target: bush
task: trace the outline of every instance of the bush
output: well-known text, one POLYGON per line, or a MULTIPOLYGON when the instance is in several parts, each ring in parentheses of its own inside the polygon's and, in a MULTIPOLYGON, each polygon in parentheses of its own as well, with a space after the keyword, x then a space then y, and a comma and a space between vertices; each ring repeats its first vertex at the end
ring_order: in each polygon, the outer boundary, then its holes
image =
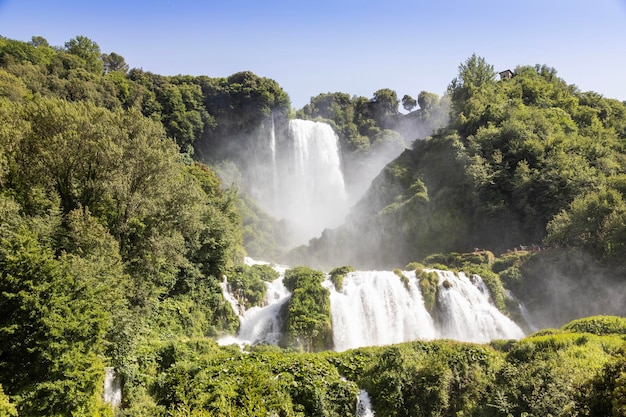
POLYGON ((278 278, 280 274, 268 265, 255 265, 251 266, 241 265, 236 267, 233 275, 228 281, 229 289, 239 301, 246 309, 255 306, 259 306, 264 303, 267 291, 267 287, 264 282, 270 282, 278 278))
POLYGON ((298 348, 308 352, 332 349, 332 330, 330 304, 330 293, 328 289, 324 288, 321 284, 325 277, 325 273, 305 267, 296 267, 286 271, 283 283, 293 293, 285 309, 286 317, 283 326, 283 337, 281 341, 281 346, 298 348))
POLYGON ((611 334, 626 335, 626 318, 614 316, 596 316, 575 320, 563 326, 561 330, 582 333, 590 333, 598 335, 609 335, 611 334))
POLYGON ((434 271, 430 271, 422 270, 417 277, 419 281, 419 285, 426 309, 432 316, 435 309, 436 298, 439 281, 439 275, 434 271))
POLYGON ((341 291, 343 287, 343 280, 346 275, 351 272, 355 272, 355 268, 351 266, 344 266, 338 267, 330 271, 330 278, 334 285, 337 291, 341 291))

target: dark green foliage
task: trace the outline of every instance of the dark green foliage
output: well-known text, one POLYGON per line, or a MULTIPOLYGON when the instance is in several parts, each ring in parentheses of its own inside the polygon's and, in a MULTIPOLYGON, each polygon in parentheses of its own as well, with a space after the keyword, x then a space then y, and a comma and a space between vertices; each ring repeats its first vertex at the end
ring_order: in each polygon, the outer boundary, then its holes
POLYGON ((622 416, 626 411, 626 358, 624 348, 617 355, 605 364, 602 370, 592 379, 586 382, 581 388, 579 402, 586 405, 586 415, 593 416, 622 416))
POLYGON ((101 281, 95 270, 98 266, 76 265, 72 256, 55 259, 52 250, 38 241, 34 233, 22 229, 3 238, 0 253, 0 342, 0 381, 9 395, 18 397, 17 409, 26 415, 39 416, 72 413, 84 415, 96 415, 103 406, 100 398, 103 380, 103 365, 101 356, 104 351, 104 334, 111 325, 111 312, 107 303, 111 296, 106 293, 109 282, 101 281))
POLYGON ((255 149, 261 152, 269 152, 255 143, 256 133, 263 131, 263 127, 273 116, 278 126, 286 125, 290 102, 289 97, 274 80, 258 76, 249 71, 244 71, 232 75, 226 78, 219 78, 197 77, 193 82, 199 85, 204 99, 204 108, 210 114, 214 121, 209 129, 205 129, 200 140, 194 145, 203 158, 211 163, 215 163, 228 159, 235 161, 240 170, 245 171, 249 161, 245 159, 251 155, 246 150, 255 149))
POLYGON ((228 279, 228 285, 230 290, 238 300, 246 309, 255 306, 261 306, 264 302, 267 290, 265 282, 270 282, 279 277, 279 273, 273 269, 268 265, 257 265, 252 266, 242 265, 235 267, 234 271, 228 279))
MULTIPOLYGON (((124 405, 119 416, 210 415, 354 416, 357 388, 368 389, 377 415, 462 415, 487 416, 530 415, 625 415, 624 318, 600 316, 571 322, 559 330, 544 330, 520 341, 499 341, 487 346, 439 341, 310 354, 261 345, 242 353, 237 346, 220 348, 209 338, 236 329, 237 320, 219 285, 225 275, 233 278, 245 304, 259 303, 266 283, 277 275, 267 266, 242 267, 242 238, 259 256, 267 247, 280 256, 279 226, 249 203, 240 204, 235 190, 224 188, 212 168, 192 160, 194 149, 209 159, 238 154, 266 132, 271 119, 280 133, 290 117, 289 98, 276 82, 245 71, 226 78, 180 76, 168 77, 128 68, 120 55, 102 53, 94 41, 79 35, 58 49, 39 36, 26 43, 0 37, 0 415, 113 415, 102 402, 103 367, 113 364, 124 378, 124 405)), ((474 55, 459 68, 459 75, 443 98, 422 91, 418 97, 419 110, 399 116, 396 92, 381 88, 370 99, 337 93, 319 95, 302 112, 302 117, 328 119, 340 136, 349 175, 358 178, 360 159, 432 133, 452 104, 452 124, 414 145, 381 172, 345 227, 325 234, 311 246, 323 254, 351 253, 345 263, 395 266, 436 253, 448 253, 427 258, 424 264, 481 274, 501 309, 505 287, 513 290, 537 317, 550 317, 549 325, 609 310, 624 315, 623 281, 626 109, 623 103, 570 87, 548 66, 518 67, 511 80, 495 81, 493 67, 474 55), (541 240, 553 247, 541 252, 511 252, 494 260, 487 248, 497 252, 541 240)), ((284 346, 313 352, 332 348, 329 291, 322 286, 325 274, 300 266, 289 271, 284 281, 293 294, 284 311, 284 346)), ((437 275, 413 264, 429 311, 433 311, 438 283, 437 275)), ((350 268, 333 270, 335 286, 350 268)), ((405 95, 404 108, 412 111, 416 101, 405 95)))
POLYGON ((346 275, 351 272, 355 272, 355 268, 351 266, 344 266, 342 267, 338 267, 331 270, 329 274, 330 278, 334 285, 337 291, 341 291, 343 287, 343 281, 346 275))
POLYGON ((139 415, 142 408, 154 414, 165 413, 172 415, 208 415, 229 413, 233 415, 338 416, 354 416, 357 388, 367 389, 376 415, 395 416, 468 415, 473 416, 542 415, 576 415, 603 416, 620 415, 624 404, 624 366, 623 341, 618 335, 601 336, 585 333, 554 332, 529 337, 520 341, 500 341, 487 346, 447 341, 413 342, 390 346, 362 348, 340 353, 329 352, 310 354, 283 350, 274 346, 256 346, 243 353, 234 346, 219 349, 214 342, 196 339, 143 346, 142 369, 146 393, 143 398, 135 397, 123 415, 139 415))
MULTIPOLYGON (((2 346, 0 350, 0 384, 20 412, 29 415, 110 415, 102 406, 102 380, 104 363, 116 365, 132 388, 135 375, 132 371, 142 354, 137 350, 144 340, 211 336, 236 329, 237 319, 221 294, 220 279, 243 259, 240 218, 235 191, 223 189, 213 170, 179 153, 179 147, 167 134, 174 135, 180 144, 191 143, 209 121, 193 115, 204 112, 202 91, 192 78, 147 79, 159 83, 159 90, 145 80, 145 85, 125 75, 122 58, 111 55, 107 74, 103 76, 98 45, 80 36, 67 44, 67 50, 53 49, 40 39, 31 45, 0 38, 0 200, 2 251, 2 346), (189 130, 184 118, 200 129, 189 130)), ((141 389, 128 395, 141 403, 141 389)))
POLYGON ((332 334, 329 290, 320 285, 325 277, 323 272, 313 270, 307 267, 296 267, 286 271, 283 281, 285 286, 293 293, 286 307, 286 317, 283 326, 283 339, 281 344, 287 347, 295 347, 308 352, 328 349, 332 348, 332 334))

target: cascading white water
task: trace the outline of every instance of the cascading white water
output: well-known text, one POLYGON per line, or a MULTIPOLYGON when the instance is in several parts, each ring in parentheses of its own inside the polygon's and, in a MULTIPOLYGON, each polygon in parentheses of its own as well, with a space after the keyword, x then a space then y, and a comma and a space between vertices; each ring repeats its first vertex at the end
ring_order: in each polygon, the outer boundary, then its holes
POLYGON ((287 220, 294 230, 293 244, 306 243, 309 239, 319 236, 324 229, 340 225, 348 211, 348 201, 341 164, 341 160, 337 136, 328 124, 304 120, 290 120, 289 125, 290 142, 280 149, 275 149, 272 172, 276 172, 276 192, 280 197, 279 201, 270 211, 275 217, 287 220))
POLYGON ((438 322, 440 326, 440 337, 480 343, 484 343, 497 338, 510 339, 518 339, 524 336, 523 331, 511 320, 500 312, 491 301, 489 291, 479 275, 468 276, 461 272, 457 274, 449 271, 437 271, 439 278, 439 290, 437 294, 438 314, 438 322))
MULTIPOLYGON (((245 310, 232 295, 228 289, 227 278, 222 284, 222 288, 225 299, 229 302, 238 316, 240 321, 240 327, 237 336, 228 336, 220 339, 218 343, 222 345, 235 344, 243 345, 247 344, 252 345, 259 343, 279 344, 281 333, 282 322, 280 318, 280 310, 284 303, 288 301, 290 293, 283 284, 283 280, 285 268, 278 266, 274 268, 281 274, 279 278, 271 282, 266 282, 267 290, 265 300, 262 307, 256 306, 245 310)), ((246 257, 246 263, 249 265, 260 263, 246 257)))
MULTIPOLYGON (((391 344, 420 339, 425 340, 448 338, 462 341, 483 343, 496 339, 519 339, 525 335, 518 325, 500 312, 492 302, 489 290, 479 276, 435 270, 439 278, 436 306, 436 318, 432 317, 426 309, 417 278, 414 271, 403 271, 404 281, 392 271, 360 271, 348 273, 343 280, 342 288, 338 291, 328 276, 323 284, 330 292, 331 313, 334 349, 340 351, 359 347, 391 344)), ((268 285, 268 294, 265 307, 256 307, 243 311, 234 303, 230 302, 240 317, 241 326, 237 336, 220 340, 221 344, 237 343, 242 344, 268 343, 277 344, 281 337, 280 309, 291 295, 281 283, 286 267, 276 268, 282 276, 268 285)), ((232 299, 224 285, 226 299, 232 299)))
POLYGON ((269 140, 269 144, 271 155, 271 164, 272 186, 272 200, 271 207, 277 207, 279 203, 277 198, 278 196, 278 174, 277 169, 276 146, 276 135, 274 119, 273 113, 270 120, 269 140))
POLYGON ((122 400, 122 392, 121 379, 113 367, 105 367, 105 372, 103 398, 104 402, 115 408, 120 407, 122 400))
POLYGON ((358 394, 357 398, 356 411, 356 417, 374 417, 375 415, 372 409, 369 395, 366 390, 361 389, 358 394))
POLYGON ((357 347, 390 344, 416 339, 431 339, 435 337, 434 325, 431 317, 425 309, 423 299, 413 272, 404 272, 408 279, 407 287, 393 271, 359 271, 348 274, 344 279, 342 291, 337 291, 332 286, 330 295, 333 332, 333 339, 335 350, 341 351, 357 347))

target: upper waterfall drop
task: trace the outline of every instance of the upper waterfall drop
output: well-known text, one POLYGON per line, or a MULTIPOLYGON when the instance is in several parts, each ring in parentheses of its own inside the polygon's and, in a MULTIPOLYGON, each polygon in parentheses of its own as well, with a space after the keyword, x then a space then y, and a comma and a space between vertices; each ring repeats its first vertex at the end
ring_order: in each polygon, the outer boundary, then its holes
POLYGON ((330 126, 325 123, 297 119, 289 121, 289 141, 282 148, 277 150, 278 157, 273 160, 273 172, 276 172, 275 193, 281 197, 272 210, 276 217, 287 220, 295 230, 294 244, 302 244, 314 237, 319 236, 324 229, 339 226, 348 212, 348 200, 342 168, 338 137, 330 126))

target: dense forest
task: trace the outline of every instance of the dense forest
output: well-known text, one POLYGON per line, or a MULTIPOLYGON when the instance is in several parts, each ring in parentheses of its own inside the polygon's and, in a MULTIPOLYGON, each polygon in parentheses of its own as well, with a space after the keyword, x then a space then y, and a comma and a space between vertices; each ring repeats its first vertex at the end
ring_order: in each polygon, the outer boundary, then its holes
MULTIPOLYGON (((549 66, 517 66, 511 79, 496 80, 496 71, 477 55, 467 59, 443 97, 423 91, 415 98, 382 88, 369 99, 336 92, 317 95, 301 110, 293 110, 288 95, 275 81, 245 71, 218 79, 205 76, 164 76, 129 67, 121 55, 102 52, 97 43, 81 35, 54 47, 37 35, 28 42, 0 38, 0 416, 204 416, 221 415, 338 416, 355 415, 358 390, 367 389, 377 416, 538 415, 618 416, 626 414, 626 322, 618 317, 602 316, 570 321, 581 316, 624 313, 624 257, 626 249, 626 104, 565 84, 549 66), (343 265, 424 270, 431 267, 470 271, 483 275, 498 308, 513 318, 519 314, 503 295, 508 288, 557 329, 543 330, 524 339, 480 345, 444 340, 331 352, 328 291, 321 283, 330 268, 343 265), (339 136, 347 185, 358 183, 366 166, 380 155, 401 155, 382 170, 344 225, 288 252, 281 239, 281 224, 255 204, 238 178, 250 175, 242 155, 254 146, 271 119, 279 132, 294 117, 325 121, 339 136), (243 265, 246 254, 300 266, 288 270, 284 280, 293 297, 285 309, 284 334, 279 346, 219 347, 215 337, 237 331, 238 317, 221 293, 224 276, 245 306, 262 303, 266 281, 277 279, 273 269, 243 265), (104 367, 114 367, 123 381, 123 404, 115 410, 103 400, 104 367)), ((335 281, 352 268, 335 269, 335 281)), ((428 273, 419 284, 428 287, 428 273)))

